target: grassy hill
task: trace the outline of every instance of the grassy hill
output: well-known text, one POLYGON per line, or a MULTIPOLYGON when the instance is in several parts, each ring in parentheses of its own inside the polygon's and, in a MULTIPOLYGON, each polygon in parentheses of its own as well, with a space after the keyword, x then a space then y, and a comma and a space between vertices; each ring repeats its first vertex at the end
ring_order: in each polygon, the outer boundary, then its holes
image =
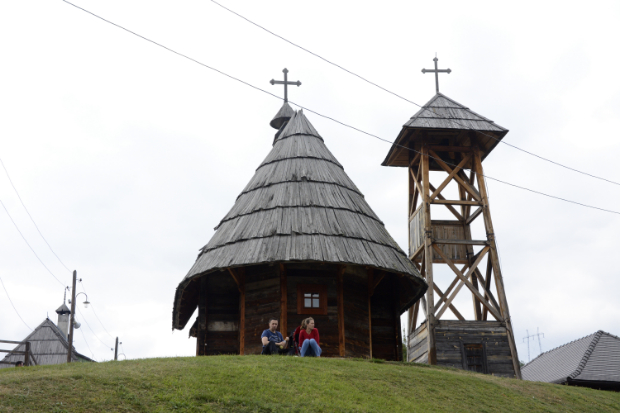
POLYGON ((311 412, 415 412, 419 411, 532 412, 587 412, 620 411, 620 393, 505 379, 451 369, 399 363, 384 363, 356 360, 253 356, 220 356, 216 357, 150 359, 100 363, 75 363, 67 365, 4 369, 0 370, 0 412, 7 412, 311 412))

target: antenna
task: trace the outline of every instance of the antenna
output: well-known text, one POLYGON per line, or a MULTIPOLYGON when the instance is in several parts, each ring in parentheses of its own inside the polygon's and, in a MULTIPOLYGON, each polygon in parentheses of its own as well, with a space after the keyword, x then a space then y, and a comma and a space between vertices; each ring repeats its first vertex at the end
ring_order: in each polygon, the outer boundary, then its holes
POLYGON ((542 335, 543 339, 544 337, 544 333, 539 333, 538 328, 537 326, 537 334, 534 336, 537 336, 539 345, 540 354, 542 354, 542 349, 540 337, 542 335))
POLYGON ((528 364, 531 360, 530 355, 530 341, 529 339, 534 337, 534 335, 529 335, 529 331, 527 329, 526 332, 527 336, 522 340, 527 340, 528 356, 528 364))

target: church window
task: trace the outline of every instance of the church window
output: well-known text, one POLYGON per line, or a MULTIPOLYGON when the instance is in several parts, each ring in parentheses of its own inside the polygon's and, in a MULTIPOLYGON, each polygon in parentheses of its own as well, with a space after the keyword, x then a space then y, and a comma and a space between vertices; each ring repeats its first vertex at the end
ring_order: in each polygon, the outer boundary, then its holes
POLYGON ((308 314, 327 315, 327 289, 325 285, 321 285, 299 284, 297 290, 297 306, 298 314, 308 314))

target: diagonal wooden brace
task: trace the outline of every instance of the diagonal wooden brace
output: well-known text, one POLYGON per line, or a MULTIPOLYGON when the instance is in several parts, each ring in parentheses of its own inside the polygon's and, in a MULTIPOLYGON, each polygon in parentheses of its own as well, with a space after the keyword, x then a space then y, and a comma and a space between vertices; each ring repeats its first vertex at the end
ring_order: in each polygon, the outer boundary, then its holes
MULTIPOLYGON (((491 313, 497 320, 502 320, 501 315, 496 308, 491 305, 478 290, 473 285, 468 279, 472 274, 486 253, 490 250, 489 246, 485 247, 471 267, 465 276, 461 273, 451 260, 442 252, 440 248, 435 245, 432 246, 435 250, 444 260, 461 280, 463 284, 467 286, 476 297, 491 313)), ((447 306, 454 298, 460 288, 457 288, 437 315, 438 319, 447 308, 447 306)))
POLYGON ((468 154, 455 168, 455 169, 450 172, 448 176, 437 188, 430 197, 431 200, 434 200, 449 183, 454 179, 456 175, 461 169, 471 158, 471 154, 468 154))
MULTIPOLYGON (((479 202, 482 200, 478 191, 474 188, 467 182, 465 182, 458 174, 454 174, 454 179, 469 193, 479 202)), ((450 174, 452 173, 452 169, 448 165, 444 163, 438 155, 433 151, 429 150, 430 154, 433 156, 434 160, 438 163, 440 167, 450 174)))

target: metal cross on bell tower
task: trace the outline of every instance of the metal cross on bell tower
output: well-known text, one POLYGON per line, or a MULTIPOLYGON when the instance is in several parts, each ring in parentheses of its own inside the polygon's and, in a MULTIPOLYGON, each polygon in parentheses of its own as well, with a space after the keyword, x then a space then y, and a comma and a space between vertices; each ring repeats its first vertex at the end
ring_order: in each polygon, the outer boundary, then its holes
POLYGON ((451 73, 451 69, 438 69, 438 64, 437 66, 438 59, 437 57, 433 58, 434 62, 435 69, 422 69, 422 73, 424 74, 428 72, 429 73, 435 73, 436 89, 436 93, 439 93, 438 78, 438 73, 446 73, 450 74, 451 73))
POLYGON ((302 82, 298 81, 294 82, 290 81, 287 80, 288 69, 284 68, 283 70, 284 76, 284 81, 278 81, 274 79, 273 79, 269 82, 273 85, 279 84, 283 84, 284 86, 284 102, 288 102, 288 95, 287 91, 288 89, 288 85, 293 85, 300 86, 302 82))

